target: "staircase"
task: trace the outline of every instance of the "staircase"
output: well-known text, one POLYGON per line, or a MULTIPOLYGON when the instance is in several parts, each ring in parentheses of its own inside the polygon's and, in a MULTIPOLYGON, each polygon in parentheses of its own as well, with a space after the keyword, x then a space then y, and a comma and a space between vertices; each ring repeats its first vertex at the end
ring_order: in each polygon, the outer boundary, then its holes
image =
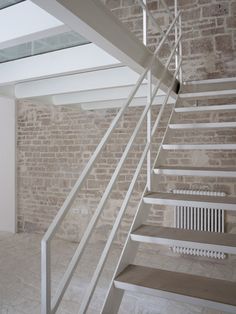
MULTIPOLYGON (((179 92, 175 89, 176 78, 181 82, 182 77, 181 66, 181 16, 176 7, 175 17, 155 51, 146 69, 142 74, 132 90, 128 99, 115 118, 68 197, 49 228, 42 241, 42 314, 56 313, 62 299, 97 222, 137 135, 146 118, 147 121, 147 142, 109 236, 81 305, 79 313, 86 313, 115 236, 126 210, 136 182, 146 159, 147 161, 147 184, 143 193, 129 232, 106 298, 101 313, 113 314, 118 312, 125 291, 137 292, 207 307, 231 313, 236 313, 236 283, 229 281, 215 279, 142 266, 133 264, 138 251, 140 242, 168 246, 184 246, 188 248, 200 248, 212 251, 219 251, 228 254, 236 254, 236 235, 225 233, 215 233, 203 231, 195 231, 166 227, 159 227, 146 224, 151 205, 174 206, 191 206, 220 209, 228 211, 236 211, 236 197, 223 196, 217 197, 201 195, 174 194, 170 191, 166 192, 158 191, 155 181, 160 175, 178 175, 182 176, 236 178, 236 169, 193 166, 167 166, 162 163, 169 152, 181 150, 236 150, 236 144, 214 143, 191 143, 191 138, 188 144, 172 144, 170 133, 179 130, 190 130, 219 128, 236 128, 236 122, 198 123, 175 123, 177 115, 186 112, 196 113, 229 110, 236 110, 236 104, 192 106, 191 101, 236 95, 235 80, 224 80, 193 82, 188 84, 182 84, 179 92), (77 249, 60 283, 56 293, 51 301, 50 252, 50 242, 60 225, 97 159, 120 119, 131 102, 142 82, 147 76, 148 82, 147 103, 130 139, 77 249), (152 82, 152 68, 155 64, 155 59, 170 33, 175 28, 175 42, 172 46, 172 52, 165 64, 165 70, 158 82, 152 82), (152 103, 170 65, 173 57, 175 57, 175 71, 164 101, 153 125, 151 121, 151 109, 152 103), (175 98, 165 132, 157 152, 154 165, 151 158, 152 140, 170 96, 175 98)), ((144 30, 149 14, 145 2, 141 0, 144 16, 144 30)), ((146 36, 143 43, 146 44, 146 36)))
MULTIPOLYGON (((153 190, 144 194, 131 228, 107 297, 102 313, 118 312, 124 291, 136 292, 169 299, 207 307, 221 311, 232 313, 236 313, 236 283, 229 281, 215 279, 147 267, 133 264, 140 243, 147 243, 168 246, 183 246, 187 248, 197 248, 230 254, 236 254, 236 235, 232 234, 187 230, 175 228, 154 226, 146 224, 149 209, 151 205, 186 206, 192 206, 208 208, 223 209, 232 211, 236 210, 236 197, 222 196, 193 195, 166 193, 153 190)), ((186 166, 162 166, 157 158, 153 171, 153 177, 160 175, 208 177, 236 178, 236 168, 223 168, 186 166)), ((232 150, 236 149, 236 144, 167 144, 164 137, 160 152, 167 152, 171 150, 232 150)), ((174 129, 186 129, 231 128, 235 127, 235 122, 200 123, 192 124, 179 123, 175 124, 170 121, 166 136, 174 129)), ((174 109, 173 122, 178 113, 185 112, 203 112, 236 110, 235 105, 226 104, 194 107, 189 105, 184 107, 178 107, 174 109)), ((195 82, 191 87, 198 91, 189 93, 190 98, 198 99, 200 87, 207 89, 210 85, 209 99, 214 96, 219 98, 223 91, 218 90, 218 84, 213 86, 207 82, 199 87, 195 82)), ((180 100, 188 98, 182 91, 179 95, 180 100)), ((229 91, 231 97, 232 89, 229 91)))

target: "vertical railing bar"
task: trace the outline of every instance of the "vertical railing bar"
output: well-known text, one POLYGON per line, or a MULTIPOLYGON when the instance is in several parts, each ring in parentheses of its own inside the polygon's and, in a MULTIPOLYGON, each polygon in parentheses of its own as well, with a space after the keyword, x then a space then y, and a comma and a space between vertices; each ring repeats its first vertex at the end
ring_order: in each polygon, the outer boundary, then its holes
POLYGON ((218 231, 219 233, 222 232, 221 229, 221 209, 219 209, 218 212, 218 231))
POLYGON ((190 206, 186 207, 187 213, 187 229, 189 229, 189 222, 190 220, 189 213, 190 208, 188 207, 190 206))
POLYGON ((204 214, 204 231, 207 231, 207 210, 205 207, 204 214))
MULTIPOLYGON (((176 46, 175 62, 175 69, 176 69, 179 63, 179 58, 178 54, 179 48, 177 47, 176 46)), ((175 17, 179 16, 178 15, 178 5, 177 0, 174 1, 175 11, 175 17)), ((178 36, 178 26, 176 22, 175 27, 175 43, 177 42, 178 36)))
POLYGON ((226 211, 222 210, 222 221, 221 219, 222 223, 222 232, 224 233, 225 232, 224 219, 224 212, 226 211))
MULTIPOLYGON (((151 107, 152 109, 151 105, 150 107, 147 114, 147 142, 150 143, 150 144, 147 156, 147 190, 150 191, 151 191, 151 175, 152 171, 151 154, 152 143, 151 142, 151 137, 152 129, 151 131, 152 126, 151 115, 151 107)), ((152 80, 151 69, 148 73, 148 79, 147 98, 147 102, 149 103, 151 102, 152 94, 152 80)))
POLYGON ((147 5, 147 0, 142 0, 144 4, 143 8, 142 6, 143 12, 143 43, 146 47, 147 45, 147 38, 148 32, 147 34, 148 24, 148 19, 147 10, 146 3, 147 5))
POLYGON ((41 245, 41 302, 42 300, 41 309, 41 314, 51 314, 51 275, 50 254, 50 243, 43 241, 42 240, 41 245))
POLYGON ((210 233, 211 229, 211 227, 210 229, 211 225, 210 212, 211 211, 209 207, 207 210, 208 210, 208 230, 210 233))
POLYGON ((215 231, 214 229, 215 232, 220 232, 218 230, 217 223, 218 219, 217 219, 219 214, 219 210, 218 209, 214 209, 214 215, 215 219, 214 226, 215 231))
MULTIPOLYGON (((147 190, 151 192, 151 106, 147 114, 147 142, 150 143, 150 144, 147 156, 147 190)), ((143 42, 145 46, 147 46, 148 34, 148 17, 147 0, 143 0, 144 5, 143 8, 143 42)), ((151 101, 152 95, 152 78, 151 69, 150 69, 147 75, 147 101, 148 105, 151 101)))
POLYGON ((203 219, 204 221, 203 214, 203 208, 199 209, 201 210, 201 231, 203 231, 203 219))
MULTIPOLYGON (((179 18, 179 35, 182 39, 182 17, 180 13, 179 18)), ((183 82, 183 63, 182 63, 179 73, 179 79, 181 85, 183 82)), ((182 56, 183 52, 182 45, 182 40, 180 40, 179 47, 179 55, 182 60, 183 60, 183 54, 182 56)))
POLYGON ((188 207, 183 207, 183 228, 186 229, 186 208, 188 207))

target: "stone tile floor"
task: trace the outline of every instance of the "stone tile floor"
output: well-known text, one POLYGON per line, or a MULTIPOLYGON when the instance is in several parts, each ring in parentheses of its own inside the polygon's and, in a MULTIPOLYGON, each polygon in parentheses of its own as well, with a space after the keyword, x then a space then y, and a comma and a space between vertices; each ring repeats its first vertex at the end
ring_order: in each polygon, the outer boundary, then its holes
MULTIPOLYGON (((0 233, 0 314, 40 314, 40 242, 41 236, 33 234, 18 234, 14 235, 7 233, 0 233)), ((148 248, 143 248, 135 262, 143 265, 147 265, 171 270, 188 272, 223 279, 236 281, 236 259, 230 258, 224 261, 215 261, 203 259, 197 261, 193 258, 185 257, 176 257, 167 252, 157 255, 157 251, 154 251, 150 254, 146 254, 148 248)), ((223 312, 208 309, 177 302, 154 298, 149 296, 134 294, 126 294, 123 300, 119 313, 150 314, 223 314, 223 312)), ((64 314, 70 314, 77 313, 80 301, 93 271, 102 248, 102 244, 90 244, 88 249, 84 255, 60 307, 57 313, 64 314)), ((52 244, 52 290, 55 292, 56 287, 76 247, 75 243, 64 241, 57 238, 52 244)), ((120 251, 119 246, 114 246, 108 259, 105 269, 99 282, 90 307, 87 313, 92 314, 99 313, 102 303, 120 251)))

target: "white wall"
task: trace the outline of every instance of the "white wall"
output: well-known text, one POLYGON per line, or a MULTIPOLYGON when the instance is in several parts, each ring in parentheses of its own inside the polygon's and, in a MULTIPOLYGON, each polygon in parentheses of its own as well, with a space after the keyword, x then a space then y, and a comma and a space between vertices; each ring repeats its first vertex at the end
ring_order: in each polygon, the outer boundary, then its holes
POLYGON ((0 97, 0 231, 5 231, 16 232, 16 196, 15 192, 16 188, 15 179, 16 175, 15 158, 16 127, 15 126, 16 121, 15 116, 15 101, 4 97, 0 97))

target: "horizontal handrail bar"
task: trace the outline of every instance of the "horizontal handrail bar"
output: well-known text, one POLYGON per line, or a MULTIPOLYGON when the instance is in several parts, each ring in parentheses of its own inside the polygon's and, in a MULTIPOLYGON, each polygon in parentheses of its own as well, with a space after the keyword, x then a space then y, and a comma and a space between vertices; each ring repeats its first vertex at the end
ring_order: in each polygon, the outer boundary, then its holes
MULTIPOLYGON (((137 167, 130 184, 121 207, 110 234, 97 266, 85 296, 82 302, 80 309, 79 314, 84 314, 87 310, 90 301, 94 292, 96 285, 104 266, 110 250, 113 241, 117 231, 120 225, 121 221, 126 209, 136 182, 147 154, 151 144, 151 142, 148 142, 145 147, 140 160, 137 167)), ((158 123, 156 123, 151 134, 151 139, 154 135, 161 118, 164 109, 168 101, 169 96, 174 84, 174 79, 172 84, 167 94, 163 103, 160 111, 158 115, 158 123)), ((149 109, 152 104, 152 100, 146 107, 145 111, 145 117, 149 109)), ((176 77, 180 68, 180 63, 176 70, 174 78, 176 77)), ((155 97, 153 94, 153 100, 155 97)))
MULTIPOLYGON (((136 134, 130 138, 129 144, 128 142, 127 146, 127 150, 125 150, 119 163, 106 189, 94 215, 90 221, 88 226, 73 257, 60 283, 52 302, 52 313, 55 313, 59 305, 60 301, 64 294, 68 285, 77 266, 81 256, 85 248, 85 246, 91 235, 93 229, 108 198, 111 190, 116 181, 116 180, 126 158, 132 145, 134 140, 135 140, 136 134)), ((161 41, 156 49, 154 54, 151 60, 149 68, 150 69, 153 62, 154 62, 156 54, 157 54, 164 42, 165 41, 161 41)), ((173 22, 170 26, 168 31, 170 32, 174 24, 173 22)), ((163 73, 161 77, 163 79, 167 69, 163 73)), ((161 79, 158 83, 158 89, 161 83, 161 79)), ((147 74, 148 70, 143 73, 147 74)), ((139 129, 141 126, 139 124, 139 129)), ((142 84, 140 83, 139 87, 142 84)))

